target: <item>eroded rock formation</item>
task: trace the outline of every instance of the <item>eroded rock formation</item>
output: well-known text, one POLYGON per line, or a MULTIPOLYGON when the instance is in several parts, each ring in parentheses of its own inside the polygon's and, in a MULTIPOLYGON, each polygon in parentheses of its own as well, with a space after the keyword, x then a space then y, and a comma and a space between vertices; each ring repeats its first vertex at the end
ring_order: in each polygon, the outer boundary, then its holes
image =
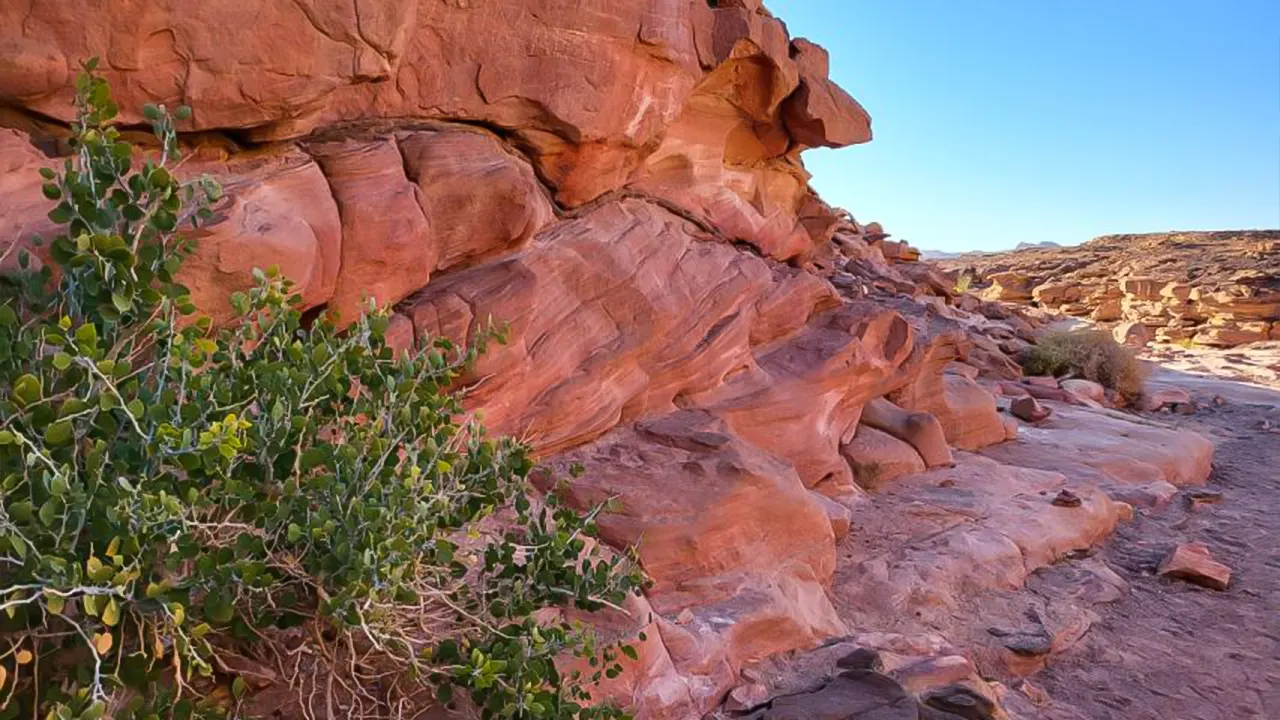
POLYGON ((1246 344, 1280 339, 1280 231, 1241 231, 1233 232, 1200 232, 1105 236, 1076 247, 1026 247, 1007 253, 962 255, 944 262, 952 275, 971 274, 987 299, 1024 304, 1035 304, 1103 324, 1114 324, 1118 341, 1145 346, 1150 340, 1228 348, 1246 344))

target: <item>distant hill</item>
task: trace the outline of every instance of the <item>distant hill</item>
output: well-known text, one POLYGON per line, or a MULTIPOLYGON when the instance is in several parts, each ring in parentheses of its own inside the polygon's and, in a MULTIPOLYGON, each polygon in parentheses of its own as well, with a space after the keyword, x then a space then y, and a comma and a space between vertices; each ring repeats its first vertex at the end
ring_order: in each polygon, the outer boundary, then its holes
POLYGON ((996 251, 968 251, 956 252, 929 250, 921 250, 921 257, 926 260, 941 261, 955 260, 968 257, 985 257, 996 256, 1008 252, 1012 252, 1041 249, 1045 250, 1058 249, 1064 247, 1057 243, 1048 241, 1039 243, 1030 243, 1026 242, 1020 243, 1012 250, 996 251))
POLYGON ((976 251, 954 252, 927 250, 922 250, 921 255, 922 259, 936 261, 945 261, 958 259, 971 256, 975 257, 992 256, 1000 254, 1000 251, 976 251))
POLYGON ((1077 246, 1062 247, 1049 243, 1023 245, 1009 252, 951 254, 937 261, 946 272, 971 274, 974 289, 990 300, 1035 304, 1099 322, 1135 322, 1158 340, 1227 347, 1269 340, 1280 340, 1280 230, 1242 230, 1238 231, 1195 231, 1103 236, 1077 246))

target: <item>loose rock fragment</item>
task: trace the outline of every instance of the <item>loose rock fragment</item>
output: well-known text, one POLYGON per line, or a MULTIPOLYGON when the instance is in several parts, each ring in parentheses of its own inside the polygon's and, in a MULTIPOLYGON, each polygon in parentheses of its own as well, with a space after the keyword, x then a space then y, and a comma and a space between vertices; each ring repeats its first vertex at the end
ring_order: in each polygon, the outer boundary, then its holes
POLYGON ((1178 579, 1215 590, 1225 591, 1229 584, 1232 572, 1230 568, 1214 559, 1208 547, 1202 543, 1191 543, 1178 546, 1158 567, 1158 575, 1178 579))
POLYGON ((1033 423, 1040 422, 1048 418, 1052 414, 1052 410, 1042 405, 1034 398, 1029 396, 1015 399, 1010 406, 1010 412, 1016 417, 1024 421, 1033 423))
POLYGON ((1080 496, 1070 490, 1062 489, 1053 500, 1052 504, 1059 507, 1076 508, 1082 506, 1082 500, 1080 496))

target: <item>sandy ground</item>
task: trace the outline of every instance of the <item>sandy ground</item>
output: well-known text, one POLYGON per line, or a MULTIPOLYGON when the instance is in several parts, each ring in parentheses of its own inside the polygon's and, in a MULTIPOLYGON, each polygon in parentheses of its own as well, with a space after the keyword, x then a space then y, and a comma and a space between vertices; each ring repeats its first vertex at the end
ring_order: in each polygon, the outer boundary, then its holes
MULTIPOLYGON (((1144 352, 1143 357, 1155 365, 1154 381, 1179 384, 1190 389, 1201 388, 1209 392, 1227 393, 1241 397, 1241 393, 1250 393, 1252 388, 1280 390, 1280 342, 1257 343, 1226 350, 1203 348, 1185 348, 1174 345, 1155 345, 1144 352), (1237 381, 1233 383, 1222 383, 1223 379, 1237 381)), ((1274 396, 1254 393, 1251 401, 1264 404, 1271 401, 1274 396)))
POLYGON ((1209 487, 1223 492, 1224 503, 1191 509, 1179 501, 1160 510, 1142 511, 1105 544, 1098 556, 1130 583, 1131 593, 1122 600, 1096 609, 1101 617, 1082 641, 1033 679, 1054 699, 1042 716, 1054 720, 1223 720, 1280 718, 1280 390, 1211 377, 1222 357, 1188 355, 1156 371, 1152 383, 1187 387, 1202 404, 1202 410, 1178 422, 1209 437, 1218 445, 1209 487), (1178 542, 1202 541, 1234 572, 1229 590, 1221 593, 1154 576, 1161 558, 1178 542), (1212 403, 1215 395, 1227 401, 1222 406, 1212 403), (1180 370, 1189 368, 1202 373, 1192 376, 1180 370))

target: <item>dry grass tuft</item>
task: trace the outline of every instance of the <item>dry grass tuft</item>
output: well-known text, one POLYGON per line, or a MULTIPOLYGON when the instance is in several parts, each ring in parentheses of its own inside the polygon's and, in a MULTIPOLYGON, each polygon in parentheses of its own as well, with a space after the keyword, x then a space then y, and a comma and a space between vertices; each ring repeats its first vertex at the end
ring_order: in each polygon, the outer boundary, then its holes
POLYGON ((1078 330, 1076 331, 1047 333, 1025 353, 1022 362, 1023 370, 1031 375, 1073 376, 1091 380, 1117 392, 1130 402, 1141 395, 1148 370, 1136 357, 1132 350, 1119 344, 1109 332, 1098 330, 1078 330))

